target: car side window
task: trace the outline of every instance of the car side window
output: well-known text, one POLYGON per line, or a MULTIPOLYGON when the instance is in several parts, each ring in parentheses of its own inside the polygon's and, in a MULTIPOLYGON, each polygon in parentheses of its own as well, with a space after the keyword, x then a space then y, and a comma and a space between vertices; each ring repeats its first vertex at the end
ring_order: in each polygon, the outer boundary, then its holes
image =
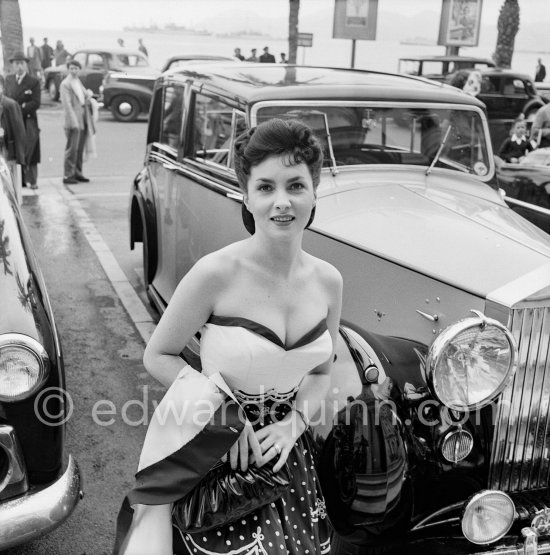
POLYGON ((180 134, 182 122, 184 93, 184 87, 180 85, 176 85, 170 84, 164 88, 164 92, 162 116, 160 139, 162 143, 173 148, 177 151, 180 141, 180 134))
POLYGON ((105 61, 101 55, 96 53, 90 53, 88 56, 88 67, 91 69, 105 69, 106 67, 105 61))
POLYGON ((162 107, 163 92, 163 88, 159 88, 154 91, 152 100, 147 134, 147 144, 150 144, 154 142, 158 142, 160 139, 162 107))
POLYGON ((85 52, 79 52, 74 55, 72 59, 73 59, 79 62, 83 68, 86 67, 86 58, 87 56, 85 52))
POLYGON ((201 94, 195 94, 193 125, 194 158, 201 161, 208 161, 228 167, 232 166, 232 147, 235 137, 246 129, 246 125, 244 115, 221 101, 201 94))

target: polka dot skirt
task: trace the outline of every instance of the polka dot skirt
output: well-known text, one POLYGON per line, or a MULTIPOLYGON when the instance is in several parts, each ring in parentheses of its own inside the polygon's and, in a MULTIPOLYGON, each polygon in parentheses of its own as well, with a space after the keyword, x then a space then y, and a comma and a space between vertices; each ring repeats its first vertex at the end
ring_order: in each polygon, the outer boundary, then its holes
POLYGON ((309 554, 314 555, 330 553, 330 525, 326 513, 325 504, 314 467, 310 446, 311 440, 309 434, 303 434, 289 455, 288 463, 294 475, 290 487, 280 499, 255 511, 244 518, 205 533, 187 534, 174 530, 174 552, 178 555, 186 555, 191 554, 206 555, 300 555, 309 554))

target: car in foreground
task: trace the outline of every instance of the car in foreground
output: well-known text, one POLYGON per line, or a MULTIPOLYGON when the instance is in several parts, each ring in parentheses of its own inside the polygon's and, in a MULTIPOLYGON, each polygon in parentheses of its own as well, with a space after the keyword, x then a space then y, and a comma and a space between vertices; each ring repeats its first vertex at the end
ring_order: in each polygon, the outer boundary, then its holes
MULTIPOLYGON (((133 74, 137 75, 150 72, 148 59, 140 52, 136 50, 119 48, 115 49, 83 49, 74 53, 71 58, 78 61, 82 68, 79 72, 79 77, 86 88, 92 90, 95 96, 99 95, 104 76, 109 72, 133 74)), ((59 100, 60 82, 68 75, 67 64, 62 65, 46 68, 44 72, 44 85, 51 99, 55 101, 59 100)))
POLYGON ((540 148, 529 153, 518 163, 507 163, 497 157, 496 170, 496 178, 498 186, 505 195, 504 199, 516 212, 528 218, 535 223, 548 234, 550 234, 550 148, 540 148))
POLYGON ((0 159, 0 551, 36 539, 61 525, 70 515, 81 496, 79 471, 75 459, 65 451, 65 425, 73 409, 66 391, 63 358, 58 334, 44 281, 16 200, 9 172, 4 160, 0 159))
POLYGON ((105 108, 109 109, 116 120, 123 122, 131 122, 137 120, 140 114, 148 112, 155 82, 161 72, 197 63, 224 61, 231 61, 231 58, 213 55, 180 54, 170 57, 165 63, 160 72, 152 70, 145 74, 137 74, 108 73, 104 78, 100 89, 102 102, 105 108))
POLYGON ((444 82, 447 76, 459 70, 466 69, 475 69, 480 70, 495 67, 495 63, 491 59, 453 55, 432 56, 426 55, 424 56, 413 56, 400 58, 398 61, 398 73, 428 78, 437 81, 444 82))
MULTIPOLYGON (((163 74, 156 83, 150 112, 145 162, 132 184, 129 213, 130 246, 143 245, 144 282, 152 303, 163 312, 181 278, 200 257, 250 235, 241 220, 243 198, 231 161, 236 137, 248 128, 273 117, 300 119, 312 127, 324 145, 325 157, 313 223, 304 233, 304 249, 334 264, 344 276, 343 313, 331 386, 322 414, 313 417, 316 462, 334 532, 332 554, 511 553, 532 545, 536 535, 540 547, 550 548, 548 517, 550 369, 548 363, 550 308, 550 237, 507 206, 500 194, 488 185, 495 171, 486 112, 482 102, 451 87, 416 78, 385 73, 289 65, 224 63, 189 67, 163 74)), ((189 344, 184 356, 198 368, 199 339, 189 344)))

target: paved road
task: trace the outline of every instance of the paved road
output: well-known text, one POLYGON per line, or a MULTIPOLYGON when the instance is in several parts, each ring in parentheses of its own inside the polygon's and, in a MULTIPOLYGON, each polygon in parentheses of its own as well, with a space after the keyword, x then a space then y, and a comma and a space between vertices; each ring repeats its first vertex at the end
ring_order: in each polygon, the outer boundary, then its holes
POLYGON ((162 389, 144 371, 141 361, 145 338, 151 332, 154 316, 138 300, 146 302, 141 279, 141 252, 130 252, 128 245, 127 208, 131 181, 141 167, 145 148, 146 121, 129 124, 116 123, 107 112, 102 114, 98 125, 98 158, 86 162, 84 169, 91 183, 68 187, 61 184, 64 139, 60 106, 50 104, 39 111, 43 163, 39 167, 39 187, 37 192, 24 190, 23 213, 40 261, 52 303, 63 346, 68 388, 76 408, 67 428, 67 451, 76 456, 83 476, 85 496, 70 519, 61 527, 45 538, 6 552, 12 555, 101 555, 110 553, 117 510, 124 494, 131 483, 145 428, 141 422, 151 415, 153 401, 162 397, 162 389), (108 410, 110 414, 99 414, 97 410, 108 410), (129 313, 139 322, 136 327, 129 313))

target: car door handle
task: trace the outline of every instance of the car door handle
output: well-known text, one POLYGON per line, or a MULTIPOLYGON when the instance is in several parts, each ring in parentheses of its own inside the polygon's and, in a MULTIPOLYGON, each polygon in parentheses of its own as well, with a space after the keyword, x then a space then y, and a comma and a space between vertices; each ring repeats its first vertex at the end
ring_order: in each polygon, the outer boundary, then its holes
POLYGON ((235 200, 243 202, 243 194, 241 193, 227 192, 225 197, 235 200))

